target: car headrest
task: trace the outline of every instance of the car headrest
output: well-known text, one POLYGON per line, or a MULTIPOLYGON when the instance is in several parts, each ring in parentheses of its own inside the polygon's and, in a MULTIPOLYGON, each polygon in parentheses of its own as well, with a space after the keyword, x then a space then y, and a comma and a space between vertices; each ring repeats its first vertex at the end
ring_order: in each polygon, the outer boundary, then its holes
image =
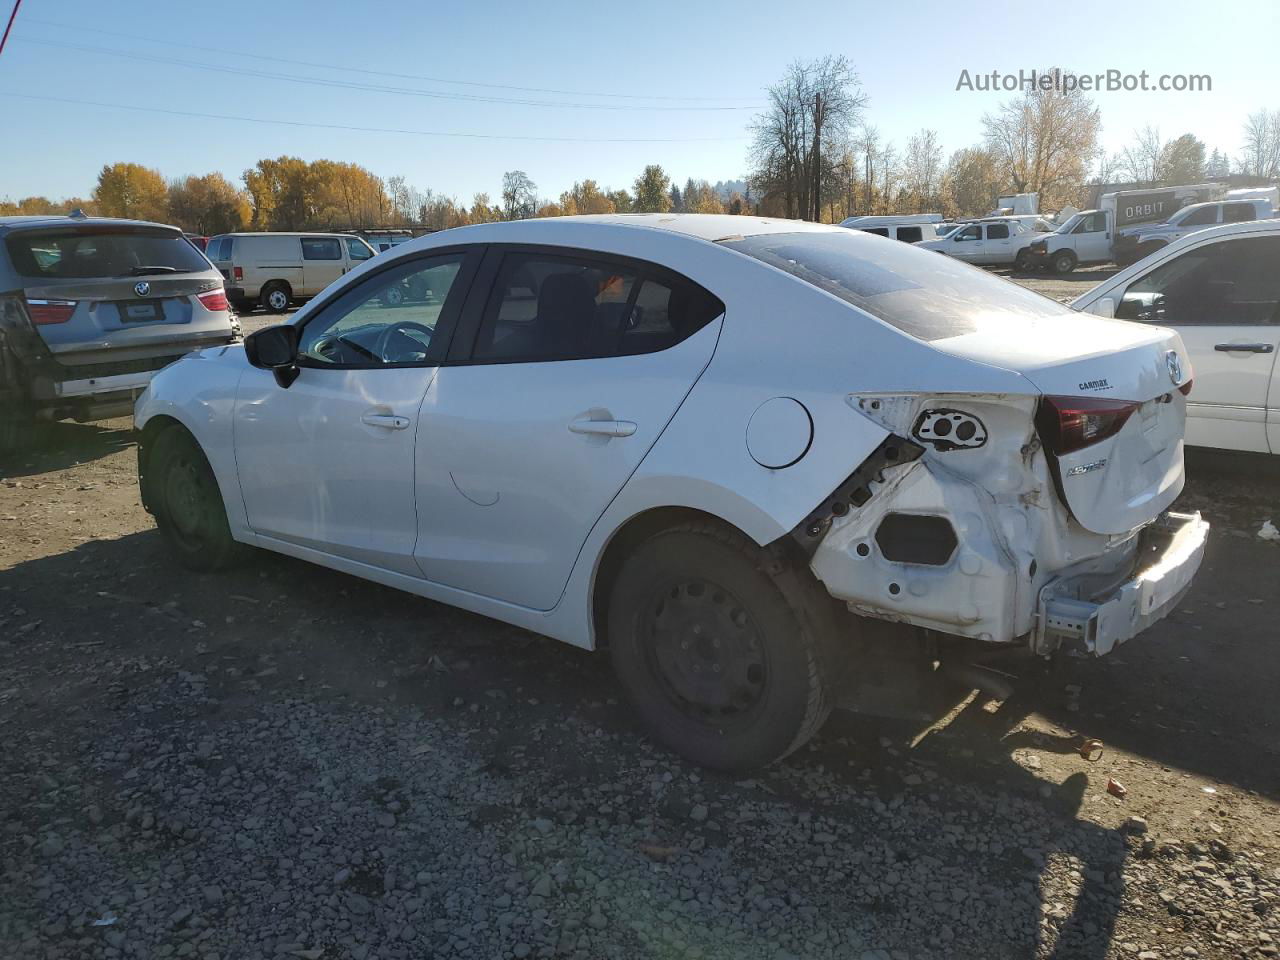
POLYGON ((591 284, 580 274, 551 274, 545 278, 539 291, 537 315, 541 334, 549 344, 554 344, 556 353, 568 352, 585 342, 595 316, 595 299, 591 284))

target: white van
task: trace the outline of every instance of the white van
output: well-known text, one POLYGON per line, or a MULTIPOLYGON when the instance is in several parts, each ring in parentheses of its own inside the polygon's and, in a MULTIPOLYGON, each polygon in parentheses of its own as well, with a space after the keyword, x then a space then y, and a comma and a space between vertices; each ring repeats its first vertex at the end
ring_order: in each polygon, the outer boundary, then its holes
POLYGON ((848 218, 841 222, 840 226, 910 243, 934 239, 937 235, 937 225, 942 223, 943 217, 939 214, 905 215, 858 216, 848 218))
POLYGON ((224 277, 227 297, 240 313, 247 312, 259 304, 269 312, 282 313, 295 301, 311 298, 343 274, 376 255, 376 251, 362 238, 350 234, 261 232, 224 234, 210 238, 205 254, 224 277))

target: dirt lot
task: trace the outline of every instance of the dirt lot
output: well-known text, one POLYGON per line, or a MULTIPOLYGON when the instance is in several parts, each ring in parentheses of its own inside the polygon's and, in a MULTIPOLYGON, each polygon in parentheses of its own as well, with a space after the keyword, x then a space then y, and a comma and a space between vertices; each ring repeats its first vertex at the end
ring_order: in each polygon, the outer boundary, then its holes
MULTIPOLYGON (((645 741, 601 659, 497 623, 268 553, 227 575, 196 576, 173 566, 138 499, 128 422, 51 427, 38 451, 0 469, 0 732, 7 747, 0 789, 0 956, 5 958, 548 957, 954 958, 1280 956, 1280 546, 1254 536, 1264 518, 1280 519, 1280 468, 1262 458, 1194 457, 1183 507, 1203 510, 1215 524, 1207 562, 1181 610, 1104 661, 1068 659, 1025 682, 1003 706, 957 695, 920 719, 888 721, 838 714, 810 747, 752 779, 732 780, 695 769, 645 741), (1084 737, 1103 740, 1102 758, 1089 763, 1075 749, 1084 737), (1109 778, 1126 787, 1123 799, 1106 792, 1109 778)), ((1031 280, 1059 298, 1089 281, 1031 280)))

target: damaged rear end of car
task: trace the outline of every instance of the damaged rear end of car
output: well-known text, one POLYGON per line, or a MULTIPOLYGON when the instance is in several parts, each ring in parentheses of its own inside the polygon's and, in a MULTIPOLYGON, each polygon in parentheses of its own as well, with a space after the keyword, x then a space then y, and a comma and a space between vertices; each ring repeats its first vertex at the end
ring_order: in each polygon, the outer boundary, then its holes
POLYGON ((851 413, 881 426, 888 436, 789 533, 826 589, 855 613, 985 645, 1020 646, 1047 657, 1066 644, 1100 656, 1164 616, 1189 586, 1202 557, 1208 526, 1199 516, 1168 512, 1183 486, 1183 432, 1192 373, 1179 337, 1168 329, 1081 317, 1055 303, 961 264, 915 262, 918 251, 879 250, 872 269, 838 238, 805 235, 792 242, 774 237, 756 244, 756 256, 846 301, 869 321, 888 324, 904 335, 892 363, 844 396, 851 413))

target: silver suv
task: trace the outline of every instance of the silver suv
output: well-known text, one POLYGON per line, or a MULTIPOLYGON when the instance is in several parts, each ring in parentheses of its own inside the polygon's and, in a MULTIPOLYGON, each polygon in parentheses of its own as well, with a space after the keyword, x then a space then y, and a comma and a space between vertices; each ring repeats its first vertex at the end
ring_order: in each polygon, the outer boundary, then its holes
POLYGON ((239 323, 230 312, 221 275, 176 227, 138 221, 72 216, 0 217, 0 454, 24 444, 35 422, 65 419, 84 421, 131 414, 134 400, 158 370, 194 349, 232 342, 239 338, 239 323))

